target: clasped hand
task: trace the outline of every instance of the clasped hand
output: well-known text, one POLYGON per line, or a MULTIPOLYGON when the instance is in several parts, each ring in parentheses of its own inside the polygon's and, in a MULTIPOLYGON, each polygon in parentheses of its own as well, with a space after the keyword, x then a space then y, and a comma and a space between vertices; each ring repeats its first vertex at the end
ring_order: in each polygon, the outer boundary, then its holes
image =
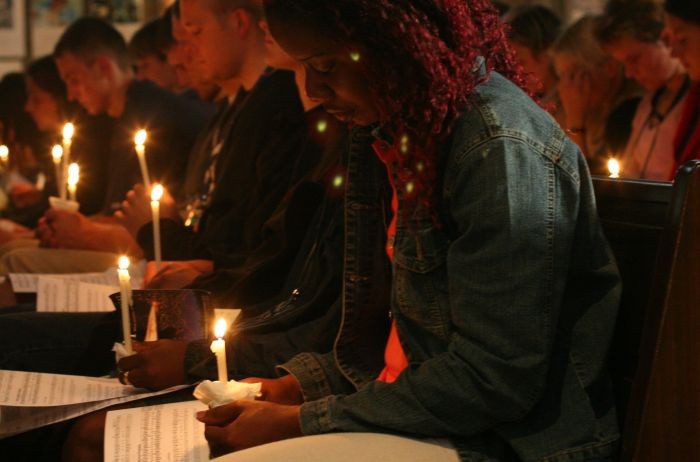
POLYGON ((39 239, 43 247, 55 248, 78 249, 82 248, 90 229, 94 224, 86 217, 78 212, 72 212, 55 209, 49 209, 39 221, 36 231, 37 238, 39 239))
MULTIPOLYGON (((115 216, 120 223, 134 236, 136 236, 140 228, 146 224, 152 221, 152 216, 150 192, 141 184, 136 184, 134 188, 127 193, 125 199, 121 205, 121 210, 115 212, 115 216)), ((160 201, 160 218, 167 218, 175 220, 179 219, 175 202, 173 198, 166 189, 160 201)))
POLYGON ((252 378, 243 380, 251 383, 262 382, 262 399, 257 401, 241 400, 198 413, 196 418, 205 424, 205 436, 209 444, 211 456, 215 457, 235 451, 290 438, 302 436, 300 420, 300 405, 303 400, 299 383, 293 376, 289 375, 278 379, 266 379, 252 378))

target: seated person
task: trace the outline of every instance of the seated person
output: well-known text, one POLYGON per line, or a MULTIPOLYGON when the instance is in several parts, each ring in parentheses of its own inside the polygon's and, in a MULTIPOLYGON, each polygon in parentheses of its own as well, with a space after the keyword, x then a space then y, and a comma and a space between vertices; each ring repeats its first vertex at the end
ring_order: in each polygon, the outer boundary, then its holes
POLYGON ((221 99, 220 89, 214 81, 203 77, 204 72, 201 68, 201 60, 195 58, 196 54, 192 43, 192 39, 183 26, 179 17, 179 2, 176 0, 171 6, 166 9, 162 17, 163 22, 158 35, 158 47, 164 51, 168 64, 174 69, 178 84, 181 88, 185 88, 185 94, 210 102, 214 102, 221 99))
POLYGON ((518 61, 523 67, 526 73, 526 89, 533 95, 537 97, 560 124, 564 124, 564 116, 557 90, 557 78, 549 51, 551 46, 560 33, 561 21, 552 10, 542 5, 526 5, 514 9, 508 12, 504 19, 510 26, 509 35, 509 42, 516 54, 518 61))
POLYGON ((182 91, 186 88, 180 86, 174 69, 168 62, 165 52, 160 46, 159 37, 162 28, 171 26, 162 17, 151 20, 134 33, 128 45, 129 52, 136 68, 136 78, 140 80, 148 80, 169 91, 177 93, 182 91))
POLYGON ((265 0, 267 17, 274 37, 291 56, 304 63, 308 96, 320 99, 328 110, 355 124, 348 166, 343 324, 332 354, 303 354, 280 367, 281 379, 263 381, 263 401, 237 401, 200 414, 213 456, 235 451, 226 461, 271 460, 333 460, 340 453, 352 453, 357 460, 383 460, 405 445, 425 448, 427 460, 615 460, 619 435, 606 361, 621 291, 617 269, 598 222, 591 181, 580 151, 544 111, 510 81, 519 79, 493 10, 485 0, 473 0, 467 10, 463 1, 265 0), (386 167, 395 190, 393 221, 385 228, 384 200, 378 188, 376 155, 386 167), (365 433, 343 435, 345 443, 324 448, 325 438, 311 436, 335 432, 365 432, 393 434, 393 445, 378 451, 365 433), (307 437, 243 451, 253 446, 301 436, 307 437), (387 271, 386 258, 392 259, 392 271, 387 271))
POLYGON ((565 30, 552 47, 553 60, 559 78, 558 89, 565 115, 564 127, 573 141, 577 143, 585 155, 592 174, 607 174, 607 163, 610 157, 618 157, 628 143, 632 121, 641 91, 634 82, 625 78, 622 65, 603 51, 594 35, 601 18, 589 16, 580 19, 565 30))
POLYGON ((654 1, 643 1, 632 3, 613 0, 608 5, 596 34, 604 50, 624 66, 626 74, 640 84, 646 92, 637 109, 633 122, 631 135, 622 156, 620 175, 624 177, 668 181, 675 176, 676 164, 674 156, 673 141, 679 125, 690 82, 688 75, 679 60, 671 56, 671 49, 662 41, 663 17, 663 7, 654 1))
POLYGON ((700 55, 697 51, 700 44, 700 12, 697 7, 697 3, 692 0, 666 0, 664 7, 666 12, 665 25, 665 31, 670 43, 673 54, 679 58, 687 71, 692 82, 674 141, 674 155, 677 168, 689 160, 700 158, 700 55))
MULTIPOLYGON (((266 70, 264 35, 253 13, 248 15, 252 25, 243 32, 244 40, 240 38, 236 27, 223 26, 219 34, 228 34, 236 45, 228 48, 217 46, 217 40, 195 35, 194 31, 215 29, 219 21, 207 7, 198 7, 192 12, 189 4, 180 3, 178 8, 183 26, 192 32, 194 46, 208 76, 219 82, 219 86, 242 85, 242 90, 236 93, 226 89, 228 100, 221 110, 200 153, 192 154, 189 172, 199 172, 199 178, 188 176, 184 182, 188 197, 184 219, 172 213, 160 222, 163 260, 168 262, 150 288, 177 288, 185 286, 196 277, 217 267, 237 266, 263 242, 262 228, 282 202, 288 190, 318 164, 319 154, 302 147, 314 134, 308 130, 298 90, 291 72, 266 70), (177 281, 166 284, 164 276, 177 274, 177 281)), ((135 232, 147 258, 152 261, 153 237, 147 192, 137 188, 123 205, 126 227, 135 232)), ((247 13, 245 9, 234 8, 224 10, 234 18, 247 13)), ((259 293, 262 301, 279 287, 269 287, 259 293)), ((282 273, 286 272, 288 264, 279 268, 282 273)))
MULTIPOLYGON (((100 212, 103 206, 106 192, 105 179, 108 175, 109 144, 112 136, 113 119, 105 115, 90 116, 78 104, 68 102, 66 87, 60 76, 54 60, 50 55, 36 60, 29 65, 26 72, 27 98, 25 109, 35 121, 39 130, 49 135, 50 145, 46 147, 42 164, 47 175, 50 179, 51 191, 53 195, 57 194, 56 176, 53 159, 49 158, 52 145, 61 143, 64 124, 70 122, 79 127, 72 139, 71 161, 79 164, 83 174, 77 192, 77 200, 80 204, 81 213, 89 216, 100 212)), ((31 192, 26 191, 22 194, 15 190, 12 197, 16 201, 24 197, 24 202, 31 192)))
POLYGON ((20 238, 29 233, 28 227, 33 227, 41 213, 41 206, 37 212, 30 202, 40 201, 42 193, 38 192, 37 183, 38 175, 42 170, 43 153, 50 149, 50 137, 41 131, 33 119, 24 109, 29 94, 24 74, 12 72, 4 75, 0 81, 0 143, 7 152, 8 157, 0 161, 0 214, 7 224, 0 233, 0 245, 16 237, 20 238), (21 199, 17 202, 13 201, 15 191, 30 190, 36 191, 35 198, 25 203, 21 199))

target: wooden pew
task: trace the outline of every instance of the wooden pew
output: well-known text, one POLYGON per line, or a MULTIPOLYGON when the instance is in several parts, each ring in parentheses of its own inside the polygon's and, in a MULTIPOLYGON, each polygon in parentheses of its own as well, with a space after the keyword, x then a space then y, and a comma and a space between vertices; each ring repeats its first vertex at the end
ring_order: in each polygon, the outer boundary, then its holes
POLYGON ((680 169, 675 179, 672 198, 655 265, 655 274, 639 351, 639 360, 626 415, 621 460, 638 462, 655 461, 700 461, 700 161, 691 161, 680 169))
POLYGON ((646 312, 649 302, 657 253, 666 222, 667 213, 673 193, 672 183, 613 179, 595 176, 593 181, 600 220, 617 262, 623 282, 623 288, 619 313, 610 354, 611 370, 619 420, 622 426, 638 360, 638 353, 646 312))

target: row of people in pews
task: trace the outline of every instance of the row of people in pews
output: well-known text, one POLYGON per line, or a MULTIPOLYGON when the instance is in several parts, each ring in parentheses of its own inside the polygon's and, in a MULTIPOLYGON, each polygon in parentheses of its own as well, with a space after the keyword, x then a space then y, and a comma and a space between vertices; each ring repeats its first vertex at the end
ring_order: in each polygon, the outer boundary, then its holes
MULTIPOLYGON (((107 114, 114 124, 106 182, 122 185, 139 172, 134 156, 124 155, 136 125, 148 125, 154 137, 153 175, 170 187, 173 197, 164 201, 162 227, 164 268, 149 277, 149 287, 210 289, 219 305, 243 308, 243 320, 267 324, 265 333, 230 338, 231 378, 261 377, 263 401, 233 403, 201 415, 214 455, 293 437, 337 431, 409 434, 436 457, 490 457, 499 460, 564 460, 574 455, 613 461, 619 436, 605 362, 617 311, 619 277, 597 219, 589 173, 577 147, 551 118, 520 88, 526 80, 511 56, 499 18, 488 2, 405 2, 348 0, 329 2, 264 0, 266 23, 259 3, 253 0, 236 4, 183 0, 167 13, 174 47, 191 54, 181 65, 221 96, 216 113, 195 139, 197 112, 185 98, 159 100, 155 89, 141 92, 127 63, 126 45, 110 26, 92 19, 78 20, 64 33, 53 54, 70 96, 92 115, 107 114)), ((2 259, 7 269, 81 271, 113 263, 118 252, 153 260, 148 190, 136 185, 96 217, 49 210, 38 225, 42 248, 31 242, 10 250, 2 259)), ((121 335, 115 315, 19 313, 0 316, 2 368, 99 375, 114 365, 109 347, 121 335)), ((164 340, 138 346, 137 353, 118 362, 121 381, 156 390, 211 375, 208 345, 164 340)), ((68 461, 100 458, 103 413, 86 417, 71 429, 63 453, 68 461)), ((351 450, 361 458, 379 458, 359 437, 351 450)), ((320 440, 308 437, 298 443, 307 448, 320 440)), ((321 457, 333 460, 331 447, 321 457)))
POLYGON ((645 0, 637 2, 610 0, 602 14, 585 16, 564 29, 555 13, 541 5, 514 8, 503 17, 510 26, 510 39, 519 61, 530 75, 527 88, 538 96, 584 153, 594 174, 607 175, 607 162, 613 157, 621 166, 620 177, 671 181, 678 167, 687 161, 698 157, 697 134, 697 121, 700 105, 698 99, 700 78, 697 45, 697 11, 683 2, 667 2, 665 8, 658 2, 645 0))

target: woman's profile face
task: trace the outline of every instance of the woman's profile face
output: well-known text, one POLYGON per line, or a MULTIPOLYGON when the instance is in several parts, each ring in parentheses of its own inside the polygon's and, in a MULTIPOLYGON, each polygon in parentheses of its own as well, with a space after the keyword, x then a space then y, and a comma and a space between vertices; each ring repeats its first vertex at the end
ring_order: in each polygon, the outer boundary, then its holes
POLYGON ((48 131, 55 130, 61 123, 61 117, 58 103, 52 94, 42 89, 34 82, 32 78, 26 77, 27 99, 25 105, 25 110, 32 118, 40 131, 48 131))
POLYGON ((303 65, 305 72, 305 89, 310 98, 321 103, 324 109, 342 122, 366 126, 379 121, 379 109, 369 89, 369 83, 363 72, 364 63, 361 51, 348 44, 337 43, 311 31, 278 22, 270 24, 272 35, 283 50, 294 59, 303 65))

